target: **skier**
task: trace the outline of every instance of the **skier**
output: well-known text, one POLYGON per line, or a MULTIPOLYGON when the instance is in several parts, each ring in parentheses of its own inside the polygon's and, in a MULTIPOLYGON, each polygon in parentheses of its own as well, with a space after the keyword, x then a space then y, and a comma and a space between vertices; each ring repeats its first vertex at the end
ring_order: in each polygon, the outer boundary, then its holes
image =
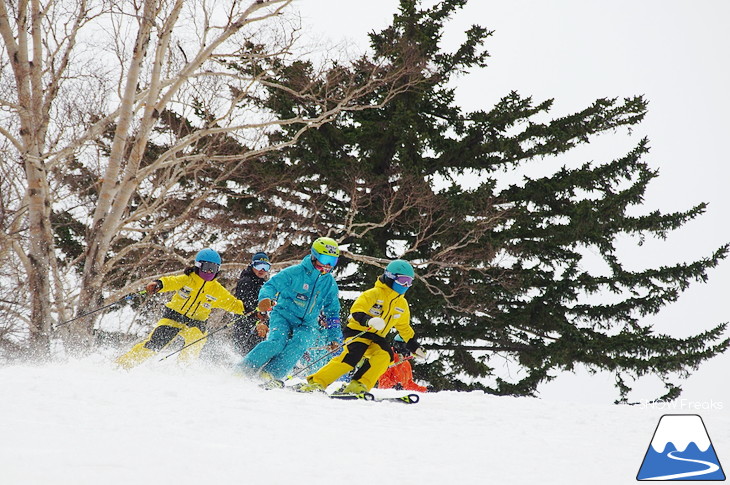
POLYGON ((330 345, 333 349, 341 338, 340 305, 338 297, 339 290, 331 271, 337 264, 340 252, 337 242, 330 238, 322 237, 313 242, 310 253, 298 264, 284 269, 264 284, 259 293, 258 310, 265 312, 270 311, 269 330, 267 338, 251 350, 237 366, 237 372, 246 375, 257 374, 266 381, 265 387, 283 387, 281 379, 291 370, 317 338, 319 312, 324 312, 328 328, 330 345))
MULTIPOLYGON (((394 356, 394 362, 378 379, 377 387, 381 389, 391 388, 421 392, 427 392, 427 388, 414 382, 413 377, 412 368, 408 358, 411 354, 402 338, 399 335, 395 337, 392 348, 394 356)), ((355 378, 360 377, 356 374, 355 378)))
MULTIPOLYGON (((183 274, 164 277, 146 284, 146 291, 150 295, 160 292, 176 292, 165 306, 163 315, 147 338, 137 344, 128 352, 117 359, 117 363, 123 368, 129 369, 141 363, 164 348, 178 335, 184 339, 186 346, 203 337, 206 330, 206 322, 213 308, 220 308, 233 313, 242 314, 247 311, 242 301, 236 298, 217 281, 221 263, 221 257, 214 249, 206 248, 197 253, 193 266, 185 269, 183 274)), ((205 342, 204 340, 199 343, 188 347, 179 353, 179 360, 184 362, 198 357, 205 342)))
MULTIPOLYGON (((231 321, 226 325, 230 327, 230 332, 211 332, 201 353, 199 358, 215 363, 229 365, 233 362, 237 362, 249 351, 266 336, 268 315, 262 312, 257 312, 249 315, 234 315, 231 321)), ((241 271, 234 294, 247 308, 255 309, 258 301, 258 293, 261 287, 269 277, 271 262, 265 252, 257 252, 253 256, 249 265, 241 271)))
MULTIPOLYGON (((397 390, 411 390, 421 392, 427 392, 427 387, 418 385, 413 379, 412 368, 409 361, 412 355, 406 346, 401 336, 397 334, 391 347, 393 354, 393 362, 382 375, 378 378, 377 387, 381 389, 393 388, 397 390)), ((370 361, 365 359, 360 364, 356 369, 350 379, 359 380, 366 371, 370 370, 370 361)), ((341 386, 341 389, 334 393, 342 393, 347 384, 341 386)))
MULTIPOLYGON (((252 258, 251 264, 241 272, 235 290, 235 296, 244 302, 246 307, 255 308, 258 302, 258 294, 261 288, 268 279, 271 266, 269 258, 265 252, 258 252, 252 258)), ((258 311, 256 314, 248 317, 235 316, 231 336, 236 351, 243 357, 256 345, 266 337, 268 330, 266 323, 268 319, 268 314, 258 311)))
POLYGON ((402 260, 394 260, 389 263, 384 272, 375 283, 374 287, 362 293, 352 305, 347 325, 343 333, 346 340, 344 351, 315 373, 307 376, 307 383, 300 386, 298 390, 306 392, 323 391, 333 382, 341 376, 353 370, 362 359, 369 360, 369 368, 356 379, 351 380, 341 392, 345 394, 361 394, 369 391, 393 361, 392 349, 384 338, 393 326, 404 340, 408 349, 418 358, 426 359, 426 351, 420 346, 410 323, 410 313, 408 303, 404 295, 413 283, 414 271, 409 262, 402 260), (364 331, 363 335, 357 336, 364 331))

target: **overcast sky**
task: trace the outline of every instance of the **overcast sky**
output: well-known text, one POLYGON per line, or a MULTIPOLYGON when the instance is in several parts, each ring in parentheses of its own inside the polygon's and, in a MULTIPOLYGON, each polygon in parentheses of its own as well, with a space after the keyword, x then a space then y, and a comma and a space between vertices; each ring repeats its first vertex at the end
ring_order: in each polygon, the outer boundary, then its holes
MULTIPOLYGON (((643 136, 649 137, 651 150, 645 161, 661 171, 646 193, 645 211, 660 209, 666 212, 684 210, 702 201, 710 204, 707 213, 663 241, 650 241, 641 248, 628 239, 622 256, 630 268, 653 267, 700 259, 730 240, 728 162, 725 142, 730 136, 730 98, 728 94, 730 49, 730 1, 622 0, 609 2, 594 0, 511 0, 507 2, 472 0, 451 23, 443 43, 451 50, 463 39, 463 32, 474 22, 495 32, 485 45, 490 54, 489 67, 459 79, 456 101, 467 110, 491 108, 497 100, 513 90, 538 102, 553 97, 552 118, 574 113, 601 97, 625 97, 643 94, 649 102, 649 114, 630 137, 624 134, 603 136, 577 155, 584 161, 606 162, 625 154, 643 136)), ((306 30, 315 38, 334 42, 348 42, 365 49, 367 32, 387 26, 399 3, 395 0, 352 1, 302 0, 298 2, 306 30)), ((676 302, 649 320, 658 331, 686 337, 730 319, 730 260, 711 272, 708 284, 696 284, 676 302)), ((704 365, 684 386, 686 398, 730 402, 730 391, 723 378, 730 366, 730 355, 724 355, 704 365)), ((616 395, 608 375, 590 378, 565 376, 542 391, 547 398, 568 392, 570 397, 600 399, 616 395)), ((647 397, 656 397, 658 389, 656 382, 644 381, 647 397)))

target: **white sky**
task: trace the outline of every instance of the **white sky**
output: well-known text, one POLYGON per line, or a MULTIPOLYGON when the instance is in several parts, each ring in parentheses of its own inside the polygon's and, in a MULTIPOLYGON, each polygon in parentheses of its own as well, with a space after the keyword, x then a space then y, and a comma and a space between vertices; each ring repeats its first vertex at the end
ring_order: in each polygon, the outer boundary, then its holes
MULTIPOLYGON (((497 100, 513 89, 537 102, 554 97, 553 118, 573 113, 601 97, 625 97, 643 94, 650 103, 647 117, 630 138, 622 132, 602 137, 580 152, 581 161, 606 162, 624 154, 644 135, 650 139, 651 151, 645 161, 661 171, 646 193, 645 211, 660 209, 666 212, 684 210, 702 201, 711 203, 706 214, 663 241, 650 241, 641 248, 626 240, 623 258, 629 267, 658 266, 700 259, 730 240, 730 227, 727 216, 730 205, 730 192, 726 188, 729 171, 724 143, 730 132, 730 97, 726 88, 730 85, 730 29, 726 28, 730 13, 730 2, 657 0, 603 2, 595 0, 555 0, 548 2, 513 0, 506 2, 472 0, 453 21, 445 39, 447 47, 455 47, 468 26, 475 23, 496 31, 485 45, 491 56, 488 68, 458 79, 457 102, 466 109, 490 109, 497 100)), ((395 0, 352 1, 300 0, 298 6, 301 10, 305 28, 316 39, 335 43, 348 41, 365 47, 367 32, 387 26, 399 3, 395 0)), ((658 331, 680 336, 693 334, 730 319, 728 292, 730 285, 730 260, 709 274, 709 284, 696 284, 676 302, 649 320, 658 331)), ((609 376, 565 376, 543 389, 544 397, 558 396, 606 402, 616 395, 609 376)), ((722 399, 730 404, 730 389, 717 383, 730 365, 730 356, 724 355, 708 363, 683 385, 686 397, 708 401, 722 399)), ((656 397, 661 390, 656 381, 645 380, 634 399, 656 397)))

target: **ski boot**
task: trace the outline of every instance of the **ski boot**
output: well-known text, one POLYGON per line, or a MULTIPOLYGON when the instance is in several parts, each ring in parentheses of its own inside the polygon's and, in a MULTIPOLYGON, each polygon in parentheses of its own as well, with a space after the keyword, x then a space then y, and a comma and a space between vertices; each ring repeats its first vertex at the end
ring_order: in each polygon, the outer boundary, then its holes
POLYGON ((338 390, 335 394, 340 395, 356 395, 356 396, 365 394, 369 393, 367 387, 357 380, 353 380, 345 386, 338 390))
POLYGON ((259 375, 260 378, 264 380, 264 382, 258 386, 268 390, 275 389, 280 389, 284 387, 284 382, 276 378, 272 375, 266 371, 262 371, 259 375))
POLYGON ((292 389, 298 392, 312 393, 315 392, 325 392, 325 387, 318 383, 314 382, 307 382, 305 383, 301 383, 291 387, 292 389))

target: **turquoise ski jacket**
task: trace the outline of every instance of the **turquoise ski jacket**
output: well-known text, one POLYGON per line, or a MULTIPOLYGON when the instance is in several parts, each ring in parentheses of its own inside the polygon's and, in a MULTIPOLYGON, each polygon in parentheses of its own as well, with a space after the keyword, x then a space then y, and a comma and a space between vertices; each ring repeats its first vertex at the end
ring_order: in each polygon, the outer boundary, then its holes
POLYGON ((271 277, 262 287, 258 294, 259 301, 265 298, 275 299, 277 303, 272 312, 272 317, 278 313, 288 320, 298 320, 309 326, 319 326, 318 319, 320 312, 324 313, 325 317, 330 318, 340 317, 340 303, 338 297, 339 290, 336 282, 331 273, 322 274, 315 269, 311 261, 311 256, 307 255, 300 264, 288 267, 271 277))

